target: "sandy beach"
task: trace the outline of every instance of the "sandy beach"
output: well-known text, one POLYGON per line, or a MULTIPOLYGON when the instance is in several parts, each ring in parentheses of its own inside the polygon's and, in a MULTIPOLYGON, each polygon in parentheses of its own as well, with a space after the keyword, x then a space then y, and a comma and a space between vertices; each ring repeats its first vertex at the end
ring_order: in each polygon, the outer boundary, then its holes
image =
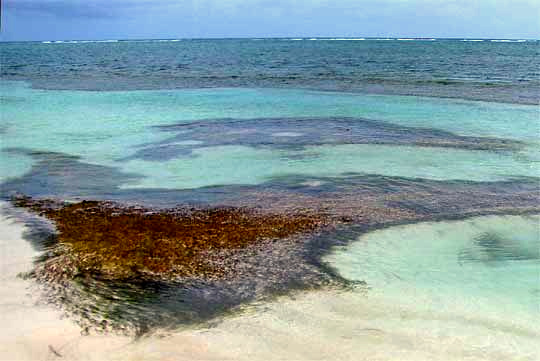
POLYGON ((538 336, 534 330, 515 330, 472 317, 451 317, 419 311, 398 303, 390 305, 379 299, 370 297, 364 290, 346 291, 314 291, 291 294, 267 303, 247 305, 233 315, 206 324, 165 333, 158 330, 137 340, 124 336, 109 334, 82 335, 80 329, 72 320, 62 317, 62 311, 39 302, 39 291, 36 285, 17 276, 21 272, 31 270, 33 258, 38 254, 23 237, 25 226, 3 215, 0 219, 1 239, 1 292, 2 306, 1 360, 253 360, 520 360, 536 360, 540 355, 540 348, 534 343, 538 336))

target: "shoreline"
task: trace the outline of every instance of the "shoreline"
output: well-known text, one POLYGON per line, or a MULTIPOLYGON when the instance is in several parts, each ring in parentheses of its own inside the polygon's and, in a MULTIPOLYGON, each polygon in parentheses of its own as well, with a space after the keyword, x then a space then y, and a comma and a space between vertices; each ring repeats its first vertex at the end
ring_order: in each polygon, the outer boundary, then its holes
POLYGON ((366 232, 403 224, 468 218, 481 215, 538 213, 537 196, 526 184, 523 189, 513 187, 502 203, 486 189, 476 189, 472 184, 451 185, 447 192, 440 186, 426 199, 425 181, 391 195, 387 195, 372 188, 368 194, 357 194, 341 191, 314 198, 295 193, 267 192, 246 192, 237 201, 192 208, 177 207, 159 209, 107 201, 83 201, 79 203, 64 203, 57 199, 19 197, 12 200, 14 206, 23 206, 34 219, 48 219, 52 227, 44 227, 37 222, 28 222, 35 234, 26 237, 48 253, 27 275, 43 284, 47 301, 59 306, 76 320, 82 328, 106 331, 120 331, 127 334, 141 336, 157 328, 173 329, 178 326, 209 321, 252 302, 273 300, 276 295, 287 295, 294 291, 344 289, 358 284, 344 278, 322 258, 334 247, 347 244, 366 232), (188 241, 199 247, 195 250, 188 249, 191 258, 201 254, 199 237, 214 239, 203 258, 218 267, 218 278, 213 276, 184 255, 183 242, 175 243, 187 236, 188 241), (233 226, 237 222, 252 235, 267 233, 268 240, 254 238, 248 242, 235 243, 238 237, 233 226), (174 262, 164 270, 148 268, 161 256, 174 262), (155 252, 148 246, 156 240, 173 251, 172 259, 163 249, 155 252), (187 266, 193 271, 186 273, 175 271, 174 259, 182 262, 178 266, 187 266), (101 259, 102 247, 120 250, 119 255, 110 254, 101 259), (230 237, 235 245, 231 250, 218 245, 230 237), (131 234, 134 238, 124 247, 120 234, 131 234), (286 227, 276 233, 265 220, 286 227), (459 202, 460 194, 468 188, 468 202, 459 202), (100 249, 94 250, 79 240, 77 234, 100 249), (65 235, 55 237, 53 221, 65 235), (115 261, 115 257, 126 258, 127 267, 115 261), (210 214, 222 214, 208 224, 210 214), (55 245, 67 235, 67 244, 55 245), (78 244, 78 250, 69 251, 69 247, 78 244), (85 231, 89 226, 95 233, 85 231), (219 224, 226 220, 225 228, 219 224), (293 235, 297 226, 298 236, 293 235))
MULTIPOLYGON (((0 287, 1 296, 0 313, 3 327, 0 333, 0 360, 47 360, 55 357, 49 347, 61 354, 60 348, 75 344, 81 353, 91 353, 93 349, 117 347, 131 342, 130 338, 120 338, 116 336, 112 339, 108 336, 98 336, 81 343, 82 336, 80 328, 71 320, 63 316, 63 312, 54 306, 44 303, 41 298, 39 286, 32 281, 24 280, 19 277, 19 273, 28 272, 33 266, 33 261, 40 253, 31 246, 30 242, 24 240, 24 232, 28 231, 27 227, 14 219, 0 213, 0 227, 2 235, 0 239, 1 250, 0 271, 2 281, 0 287)), ((5 203, 0 201, 0 207, 5 207, 5 203)), ((79 356, 72 355, 74 360, 79 356)))
POLYGON ((4 312, 9 305, 3 302, 4 324, 9 325, 1 335, 3 348, 2 353, 21 360, 56 359, 53 350, 68 360, 98 360, 104 357, 111 360, 161 360, 165 359, 184 360, 221 360, 226 359, 245 360, 298 359, 387 360, 397 358, 411 360, 448 360, 466 357, 471 360, 502 359, 533 360, 535 354, 534 339, 518 338, 526 347, 527 351, 510 349, 515 339, 503 330, 494 331, 492 324, 462 324, 453 318, 428 319, 435 316, 415 312, 398 304, 392 305, 367 297, 362 289, 343 291, 320 290, 316 291, 297 291, 285 296, 281 296, 267 302, 245 305, 237 312, 210 322, 163 332, 159 330, 137 339, 113 334, 93 334, 82 336, 78 327, 69 319, 61 319, 61 312, 52 306, 34 304, 36 298, 27 292, 33 291, 32 282, 16 278, 16 273, 26 271, 37 254, 22 237, 25 227, 1 215, 0 226, 4 232, 2 257, 8 257, 12 262, 2 262, 3 294, 10 294, 10 304, 22 304, 8 313, 4 312), (463 333, 433 333, 430 328, 445 325, 463 333))

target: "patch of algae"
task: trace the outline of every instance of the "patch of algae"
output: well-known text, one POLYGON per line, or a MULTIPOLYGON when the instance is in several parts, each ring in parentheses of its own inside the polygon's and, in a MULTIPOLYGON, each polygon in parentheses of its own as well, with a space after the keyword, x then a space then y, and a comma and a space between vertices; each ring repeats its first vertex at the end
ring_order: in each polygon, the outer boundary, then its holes
POLYGON ((221 277, 226 270, 219 267, 220 262, 209 262, 208 254, 214 251, 241 249, 265 239, 283 239, 294 235, 313 231, 327 224, 323 216, 315 214, 270 214, 247 208, 223 207, 198 209, 180 208, 164 210, 151 210, 140 207, 124 207, 108 202, 88 201, 72 204, 67 204, 46 200, 33 200, 24 196, 14 200, 15 205, 36 211, 53 222, 57 231, 55 244, 48 253, 47 259, 33 271, 40 277, 51 280, 70 279, 81 276, 96 275, 103 279, 114 280, 144 279, 149 280, 172 280, 183 277, 221 277))

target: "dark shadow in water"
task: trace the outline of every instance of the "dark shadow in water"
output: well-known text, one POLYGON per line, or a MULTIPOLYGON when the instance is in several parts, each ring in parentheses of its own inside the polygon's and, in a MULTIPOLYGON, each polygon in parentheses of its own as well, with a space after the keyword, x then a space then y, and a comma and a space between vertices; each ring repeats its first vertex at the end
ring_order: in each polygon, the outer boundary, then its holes
POLYGON ((272 204, 284 203, 293 206, 297 197, 299 202, 310 202, 310 207, 323 207, 328 204, 335 208, 358 205, 363 202, 375 202, 382 206, 405 210, 426 216, 442 213, 461 212, 466 209, 480 210, 496 206, 507 207, 535 207, 540 196, 540 184, 538 178, 522 177, 507 181, 488 182, 428 180, 357 173, 347 173, 334 177, 319 177, 295 175, 274 177, 259 185, 230 185, 212 186, 190 189, 119 188, 121 186, 140 179, 139 175, 120 171, 112 167, 85 163, 75 156, 61 153, 36 151, 21 148, 8 150, 33 157, 36 162, 28 173, 0 184, 0 196, 6 200, 16 193, 36 198, 50 198, 74 200, 90 199, 135 203, 150 207, 169 208, 180 204, 203 205, 221 205, 263 207, 272 208, 272 204), (341 207, 338 201, 344 202, 341 207))
POLYGON ((137 181, 143 177, 129 173, 123 173, 115 168, 81 162, 80 157, 58 152, 38 151, 25 148, 10 148, 2 151, 31 156, 36 163, 32 166, 31 170, 22 177, 10 180, 0 184, 0 190, 3 197, 14 191, 29 195, 45 197, 61 197, 65 198, 78 197, 92 197, 97 194, 104 196, 117 190, 119 185, 137 181))
POLYGON ((482 262, 488 264, 494 264, 509 261, 527 261, 540 259, 540 238, 533 244, 527 247, 523 244, 527 242, 520 241, 519 236, 519 231, 514 237, 504 236, 495 232, 485 232, 476 236, 473 241, 471 247, 462 250, 459 254, 458 258, 460 262, 482 262))
POLYGON ((144 145, 133 155, 122 160, 139 159, 154 161, 164 161, 180 157, 193 156, 194 150, 206 147, 238 145, 260 148, 270 148, 288 151, 282 155, 288 158, 317 157, 316 153, 312 154, 294 153, 302 151, 308 146, 326 145, 359 144, 412 145, 416 146, 439 147, 476 150, 509 151, 519 149, 523 144, 519 141, 496 138, 459 136, 450 132, 435 129, 406 127, 385 122, 360 118, 336 117, 327 118, 268 118, 246 119, 218 119, 176 124, 156 127, 163 131, 177 134, 165 140, 144 145))

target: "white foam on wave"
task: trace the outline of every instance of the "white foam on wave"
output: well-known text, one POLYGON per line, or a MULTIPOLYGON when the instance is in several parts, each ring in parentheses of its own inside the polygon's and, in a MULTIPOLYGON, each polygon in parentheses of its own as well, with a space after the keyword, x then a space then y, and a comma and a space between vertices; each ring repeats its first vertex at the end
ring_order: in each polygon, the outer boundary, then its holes
POLYGON ((399 38, 396 40, 403 41, 435 41, 438 39, 432 38, 399 38))
POLYGON ((195 140, 183 140, 185 141, 181 141, 170 143, 167 144, 172 145, 178 145, 185 146, 200 145, 205 143, 203 141, 195 140))
POLYGON ((246 128, 248 129, 233 130, 225 132, 224 134, 231 135, 248 134, 258 132, 256 131, 258 130, 254 129, 246 128))
POLYGON ((110 39, 108 40, 66 40, 46 41, 42 41, 42 43, 47 44, 68 44, 89 43, 115 43, 119 41, 119 40, 110 39))
POLYGON ((367 39, 363 38, 311 38, 308 40, 315 41, 363 41, 367 39))
POLYGON ((460 41, 467 42, 482 42, 485 40, 479 39, 464 39, 460 41))
POLYGON ((270 134, 275 137, 298 137, 303 135, 303 133, 293 132, 279 132, 275 133, 270 134))
POLYGON ((326 40, 335 41, 360 41, 367 40, 364 38, 331 38, 326 40))
POLYGON ((324 184, 327 183, 319 180, 308 180, 310 181, 301 182, 300 185, 302 185, 312 187, 319 187, 324 184))
POLYGON ((517 40, 505 39, 492 39, 491 42, 511 43, 520 43, 525 42, 528 40, 521 39, 517 40))

